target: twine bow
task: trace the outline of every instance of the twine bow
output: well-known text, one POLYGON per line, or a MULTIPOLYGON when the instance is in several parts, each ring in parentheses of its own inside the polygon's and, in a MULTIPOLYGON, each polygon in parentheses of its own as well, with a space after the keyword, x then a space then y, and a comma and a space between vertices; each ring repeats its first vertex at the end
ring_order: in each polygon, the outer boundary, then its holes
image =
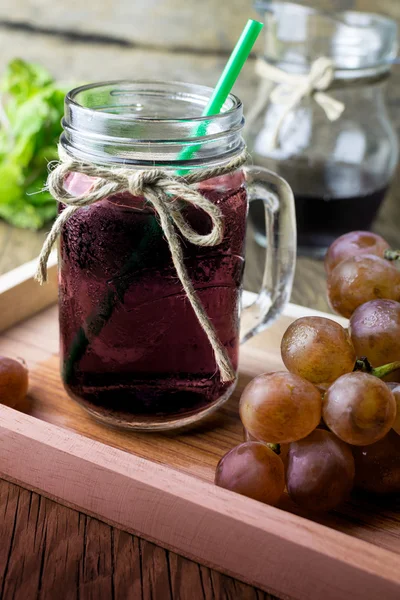
POLYGON ((273 150, 277 146, 279 133, 283 123, 288 115, 301 101, 304 97, 312 96, 324 111, 327 117, 331 121, 337 120, 345 110, 345 105, 324 92, 331 86, 335 76, 334 62, 326 57, 319 57, 312 65, 309 73, 304 75, 292 74, 278 68, 261 59, 256 61, 256 73, 265 80, 279 84, 268 96, 265 89, 261 90, 260 102, 256 103, 248 121, 254 121, 265 108, 269 100, 284 107, 274 126, 271 136, 271 146, 273 150))
POLYGON ((224 231, 223 216, 219 207, 190 186, 203 180, 229 173, 243 165, 247 157, 246 150, 225 165, 190 173, 183 176, 172 175, 161 169, 153 169, 136 171, 128 168, 109 168, 81 162, 70 157, 60 145, 59 150, 60 163, 49 174, 47 187, 55 199, 66 206, 54 223, 45 241, 40 254, 35 278, 42 284, 47 280, 47 262, 52 248, 65 224, 73 214, 81 208, 106 199, 115 194, 128 191, 134 196, 143 196, 152 206, 158 215, 163 232, 168 243, 175 269, 193 309, 213 349, 223 382, 232 381, 235 377, 235 372, 231 364, 229 357, 201 303, 186 269, 181 245, 176 228, 188 242, 200 246, 215 246, 222 242, 224 231), (196 232, 185 219, 181 209, 186 205, 191 205, 203 211, 210 217, 212 224, 211 231, 204 235, 196 232), (70 172, 80 173, 94 178, 94 182, 88 191, 79 196, 71 196, 64 186, 65 176, 70 172))

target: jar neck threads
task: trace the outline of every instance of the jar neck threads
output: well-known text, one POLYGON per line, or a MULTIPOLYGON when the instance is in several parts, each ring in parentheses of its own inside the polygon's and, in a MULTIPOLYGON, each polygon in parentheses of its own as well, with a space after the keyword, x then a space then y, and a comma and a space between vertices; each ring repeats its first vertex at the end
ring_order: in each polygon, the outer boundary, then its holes
POLYGON ((220 114, 207 117, 200 116, 212 93, 212 88, 176 82, 128 81, 116 81, 89 85, 74 89, 66 97, 61 144, 68 154, 79 160, 104 165, 120 165, 145 168, 181 169, 185 167, 190 169, 207 168, 228 162, 243 151, 244 145, 241 133, 244 123, 242 102, 235 96, 230 94, 220 114), (189 146, 198 146, 196 153, 188 160, 180 160, 180 156, 189 146), (199 136, 198 131, 203 131, 204 135, 199 136))

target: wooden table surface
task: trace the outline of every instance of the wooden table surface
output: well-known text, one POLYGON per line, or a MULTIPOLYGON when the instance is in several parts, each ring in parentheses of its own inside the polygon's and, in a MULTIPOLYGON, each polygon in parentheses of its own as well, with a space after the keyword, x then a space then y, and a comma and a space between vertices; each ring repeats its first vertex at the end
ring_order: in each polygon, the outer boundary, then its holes
MULTIPOLYGON (((89 599, 98 600, 210 600, 214 599, 251 600, 271 599, 275 597, 158 547, 151 543, 105 524, 5 481, 0 481, 0 600, 15 600, 89 599)), ((4 272, 35 257, 39 251, 46 232, 36 233, 16 230, 0 222, 0 272, 4 272)), ((299 256, 291 301, 321 310, 329 310, 325 299, 325 279, 322 263, 299 256)), ((375 226, 375 230, 384 235, 394 248, 400 246, 400 215, 398 185, 400 170, 375 226)), ((247 269, 244 286, 255 291, 259 286, 263 261, 263 252, 249 235, 247 244, 247 269)))

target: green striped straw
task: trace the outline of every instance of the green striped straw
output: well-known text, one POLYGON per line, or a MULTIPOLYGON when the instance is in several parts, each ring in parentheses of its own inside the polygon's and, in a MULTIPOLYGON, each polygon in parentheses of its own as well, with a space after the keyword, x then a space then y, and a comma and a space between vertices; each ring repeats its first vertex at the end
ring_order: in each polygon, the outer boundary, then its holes
MULTIPOLYGON (((243 66, 247 59, 264 25, 256 20, 249 19, 221 75, 210 99, 201 116, 213 116, 220 112, 230 93, 243 66)), ((201 143, 184 148, 178 156, 178 160, 189 160, 201 147, 201 143)), ((206 121, 199 124, 193 133, 193 137, 198 137, 206 135, 207 129, 209 122, 206 121)), ((176 172, 180 175, 186 174, 187 169, 183 169, 176 172)))

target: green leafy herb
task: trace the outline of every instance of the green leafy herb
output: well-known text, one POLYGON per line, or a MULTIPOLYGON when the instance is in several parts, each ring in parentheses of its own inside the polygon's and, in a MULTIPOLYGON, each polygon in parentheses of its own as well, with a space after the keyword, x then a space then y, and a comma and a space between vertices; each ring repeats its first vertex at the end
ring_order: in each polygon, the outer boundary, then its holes
POLYGON ((62 130, 61 121, 64 110, 64 98, 66 91, 56 84, 50 74, 41 66, 16 59, 10 62, 0 83, 0 217, 18 227, 34 229, 39 229, 56 216, 57 208, 56 203, 44 188, 47 176, 48 162, 57 159, 57 142, 62 130))

